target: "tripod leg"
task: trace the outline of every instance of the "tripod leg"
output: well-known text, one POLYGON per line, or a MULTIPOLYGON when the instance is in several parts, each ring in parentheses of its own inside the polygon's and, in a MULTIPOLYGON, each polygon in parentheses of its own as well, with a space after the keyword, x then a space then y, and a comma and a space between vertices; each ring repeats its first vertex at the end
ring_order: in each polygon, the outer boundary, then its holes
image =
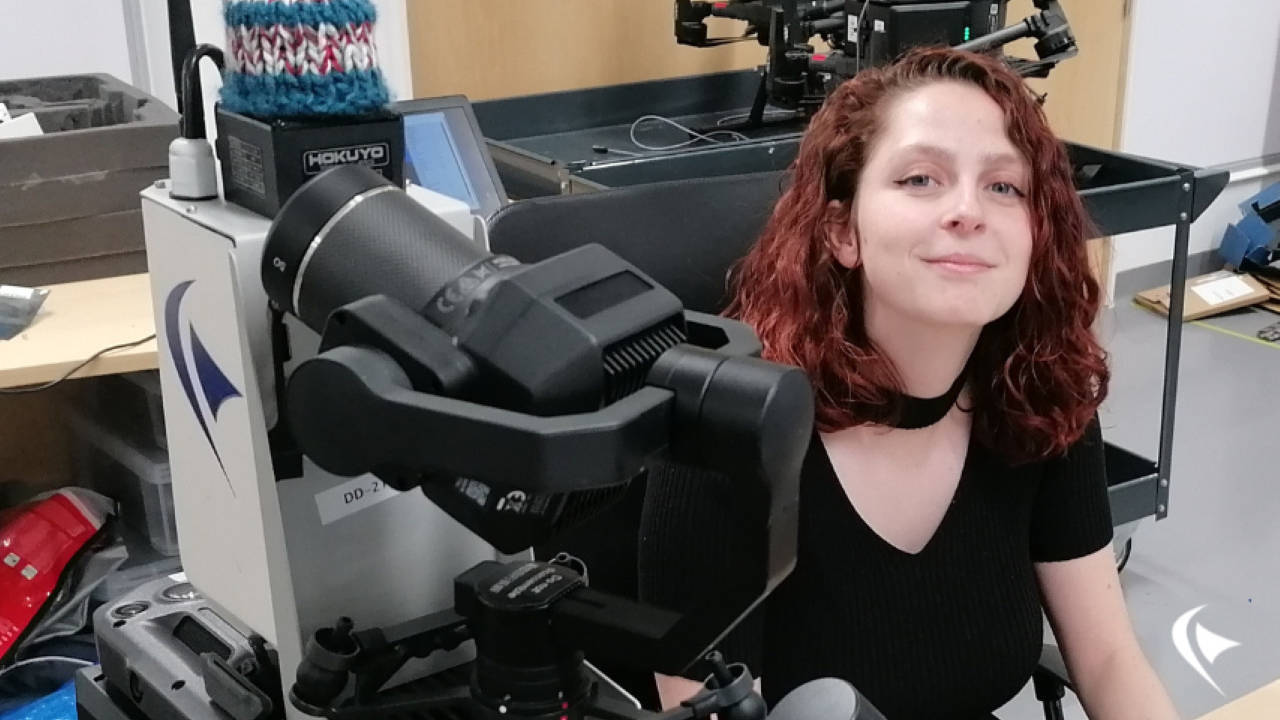
POLYGON ((755 129, 763 126, 764 116, 764 112, 767 105, 768 86, 767 81, 767 73, 761 72, 760 83, 746 124, 743 129, 755 129))
POLYGON ((692 128, 695 132, 704 135, 718 131, 735 131, 757 129, 764 126, 764 113, 768 103, 768 92, 767 75, 763 70, 760 74, 760 81, 751 109, 746 118, 732 122, 725 122, 721 124, 692 128))

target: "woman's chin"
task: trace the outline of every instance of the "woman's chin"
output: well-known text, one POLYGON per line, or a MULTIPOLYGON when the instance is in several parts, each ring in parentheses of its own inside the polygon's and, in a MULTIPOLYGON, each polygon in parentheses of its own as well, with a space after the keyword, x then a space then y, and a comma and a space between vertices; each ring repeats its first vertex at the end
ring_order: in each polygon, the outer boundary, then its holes
POLYGON ((941 327, 950 327, 980 329, 1001 317, 1005 313, 1002 309, 991 305, 989 298, 958 298, 943 303, 933 304, 920 310, 917 317, 929 324, 941 327))

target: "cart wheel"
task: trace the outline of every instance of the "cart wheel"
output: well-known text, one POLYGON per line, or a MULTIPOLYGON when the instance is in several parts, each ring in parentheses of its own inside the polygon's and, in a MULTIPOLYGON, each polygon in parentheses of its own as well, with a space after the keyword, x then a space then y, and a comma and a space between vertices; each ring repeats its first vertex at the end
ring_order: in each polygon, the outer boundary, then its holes
POLYGON ((1124 545, 1116 550, 1117 573, 1123 571, 1129 560, 1132 552, 1132 537, 1125 540, 1124 545))

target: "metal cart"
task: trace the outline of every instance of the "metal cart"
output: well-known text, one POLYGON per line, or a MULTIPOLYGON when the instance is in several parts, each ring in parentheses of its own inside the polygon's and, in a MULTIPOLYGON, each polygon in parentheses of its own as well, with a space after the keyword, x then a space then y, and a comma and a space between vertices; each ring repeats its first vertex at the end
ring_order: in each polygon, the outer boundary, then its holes
MULTIPOLYGON (((670 151, 642 150, 631 142, 632 122, 648 113, 674 119, 687 127, 714 129, 719 120, 744 113, 760 81, 757 71, 739 71, 479 102, 473 108, 505 187, 514 198, 577 193, 670 180, 786 170, 796 155, 803 127, 796 122, 782 122, 747 131, 748 140, 697 145, 670 151)), ((1068 149, 1076 172, 1079 191, 1102 236, 1153 228, 1174 226, 1171 318, 1182 317, 1190 226, 1223 190, 1229 177, 1225 171, 1207 170, 1068 143, 1068 149)), ((1107 442, 1106 450, 1112 512, 1121 563, 1126 558, 1133 529, 1142 518, 1167 516, 1182 323, 1168 322, 1158 456, 1154 461, 1107 442)))

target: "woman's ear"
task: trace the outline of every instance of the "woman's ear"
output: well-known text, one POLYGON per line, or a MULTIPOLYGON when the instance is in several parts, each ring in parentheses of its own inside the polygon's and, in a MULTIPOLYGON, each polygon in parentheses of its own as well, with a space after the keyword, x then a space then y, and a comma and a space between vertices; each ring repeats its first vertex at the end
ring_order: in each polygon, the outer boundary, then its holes
POLYGON ((855 269, 860 261, 857 235, 850 208, 850 203, 833 200, 828 203, 824 225, 828 249, 839 264, 848 269, 855 269))

